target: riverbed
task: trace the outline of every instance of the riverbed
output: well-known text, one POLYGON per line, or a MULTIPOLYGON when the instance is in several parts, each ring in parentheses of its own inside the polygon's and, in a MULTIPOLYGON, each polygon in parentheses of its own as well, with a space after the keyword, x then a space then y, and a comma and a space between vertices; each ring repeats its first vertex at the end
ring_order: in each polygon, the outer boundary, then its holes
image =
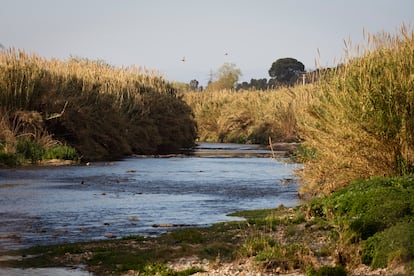
POLYGON ((0 170, 0 252, 15 249, 26 248, 31 246, 119 238, 132 235, 154 236, 174 228, 207 226, 213 223, 238 219, 226 215, 236 211, 276 207, 280 205, 293 206, 298 204, 297 189, 293 171, 300 168, 299 164, 291 163, 278 154, 254 145, 219 144, 201 143, 193 153, 170 156, 138 156, 112 162, 100 162, 74 166, 48 167, 30 167, 0 170), (274 158, 274 154, 280 158, 274 158))

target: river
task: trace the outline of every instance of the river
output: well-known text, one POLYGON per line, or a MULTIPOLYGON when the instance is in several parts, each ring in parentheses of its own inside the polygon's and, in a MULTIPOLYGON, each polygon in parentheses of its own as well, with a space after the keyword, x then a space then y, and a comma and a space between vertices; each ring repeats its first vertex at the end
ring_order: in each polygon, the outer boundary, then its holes
POLYGON ((298 204, 297 188, 292 171, 300 165, 273 158, 271 152, 254 145, 219 144, 201 143, 192 155, 179 155, 164 157, 132 157, 113 162, 99 162, 86 165, 53 167, 27 167, 16 169, 0 169, 0 252, 33 246, 124 237, 130 235, 152 236, 179 227, 198 227, 211 225, 212 223, 238 219, 226 215, 235 211, 276 207, 280 205, 293 206, 298 204))

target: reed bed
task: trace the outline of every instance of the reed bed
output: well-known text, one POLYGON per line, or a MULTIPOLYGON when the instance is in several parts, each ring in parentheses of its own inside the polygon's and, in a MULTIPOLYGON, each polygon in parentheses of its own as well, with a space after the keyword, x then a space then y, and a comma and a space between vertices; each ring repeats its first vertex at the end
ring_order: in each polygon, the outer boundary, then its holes
POLYGON ((192 108, 198 125, 199 137, 200 141, 246 143, 269 144, 269 136, 273 142, 278 142, 295 141, 299 138, 297 130, 296 113, 301 109, 312 86, 300 86, 293 88, 286 88, 277 90, 259 91, 244 91, 224 90, 200 92, 185 92, 183 98, 192 108))
POLYGON ((265 91, 237 91, 229 90, 198 92, 187 92, 183 94, 184 99, 193 110, 198 123, 199 139, 203 141, 249 143, 267 144, 270 136, 272 141, 303 141, 295 156, 304 163, 304 169, 298 172, 302 182, 300 193, 314 195, 322 193, 330 193, 347 185, 355 179, 364 179, 373 176, 396 176, 414 173, 414 37, 413 30, 403 25, 396 35, 385 33, 373 35, 366 34, 367 45, 353 47, 349 41, 344 63, 335 68, 327 70, 318 70, 317 82, 309 85, 265 91))
POLYGON ((26 129, 17 129, 16 125, 26 125, 35 123, 25 121, 24 117, 28 114, 35 114, 38 118, 35 124, 45 134, 57 141, 68 144, 76 148, 84 158, 89 160, 113 158, 128 154, 148 154, 174 152, 183 147, 193 146, 196 135, 196 127, 191 110, 177 94, 177 91, 156 72, 137 67, 115 67, 100 61, 92 61, 85 59, 74 58, 64 61, 55 59, 47 60, 34 54, 29 54, 23 51, 10 49, 0 52, 0 96, 1 114, 4 119, 0 135, 3 151, 13 151, 13 143, 22 135, 28 136, 26 132, 33 133, 26 129))
POLYGON ((304 183, 301 192, 313 194, 330 193, 349 184, 352 180, 363 179, 378 175, 389 176, 405 175, 414 172, 414 32, 403 25, 396 35, 385 33, 374 35, 366 35, 367 45, 354 47, 349 46, 346 55, 346 63, 323 75, 306 109, 298 114, 299 133, 304 140, 303 147, 316 152, 312 159, 307 160, 301 175, 304 183))

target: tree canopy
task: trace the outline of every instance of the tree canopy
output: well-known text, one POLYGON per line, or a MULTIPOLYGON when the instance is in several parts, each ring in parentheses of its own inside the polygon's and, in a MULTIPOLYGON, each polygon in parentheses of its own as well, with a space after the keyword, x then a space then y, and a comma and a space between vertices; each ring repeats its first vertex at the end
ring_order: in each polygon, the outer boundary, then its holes
POLYGON ((237 66, 233 63, 224 63, 213 75, 213 76, 215 80, 212 80, 209 84, 207 88, 208 89, 218 89, 216 90, 225 89, 234 89, 237 82, 242 74, 240 69, 236 67, 237 66))
POLYGON ((269 72, 270 77, 274 79, 278 82, 285 85, 293 85, 296 81, 301 73, 305 72, 305 67, 303 63, 293 58, 282 58, 275 61, 272 65, 268 72, 269 72))

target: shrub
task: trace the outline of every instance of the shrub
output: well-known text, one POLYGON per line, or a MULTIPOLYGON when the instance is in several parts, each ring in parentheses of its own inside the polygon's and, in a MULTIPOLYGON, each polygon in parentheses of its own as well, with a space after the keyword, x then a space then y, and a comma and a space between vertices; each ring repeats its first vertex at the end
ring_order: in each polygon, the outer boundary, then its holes
POLYGON ((316 198, 310 202, 309 206, 311 214, 321 217, 325 217, 329 219, 334 218, 337 223, 341 224, 347 229, 357 234, 357 238, 366 239, 378 232, 392 226, 410 216, 414 213, 414 176, 407 176, 398 178, 373 178, 369 180, 361 181, 357 181, 348 187, 338 191, 327 197, 316 198))
POLYGON ((356 247, 362 248, 362 262, 375 268, 380 267, 385 267, 389 265, 406 263, 414 260, 414 174, 401 177, 387 178, 376 177, 368 180, 356 181, 345 188, 337 191, 331 195, 314 198, 308 205, 308 215, 325 219, 336 228, 339 238, 338 243, 341 249, 343 257, 347 259, 347 254, 355 254, 356 247))
POLYGON ((391 266, 395 263, 405 263, 414 259, 414 221, 403 221, 387 229, 372 236, 363 243, 363 252, 362 259, 363 263, 375 268, 391 266))
POLYGON ((17 141, 16 152, 17 156, 24 160, 29 160, 33 163, 35 163, 41 160, 44 153, 44 149, 34 141, 27 139, 22 139, 17 141))
POLYGON ((15 154, 5 153, 0 151, 0 167, 4 167, 3 166, 7 167, 11 167, 16 166, 18 162, 15 154))

